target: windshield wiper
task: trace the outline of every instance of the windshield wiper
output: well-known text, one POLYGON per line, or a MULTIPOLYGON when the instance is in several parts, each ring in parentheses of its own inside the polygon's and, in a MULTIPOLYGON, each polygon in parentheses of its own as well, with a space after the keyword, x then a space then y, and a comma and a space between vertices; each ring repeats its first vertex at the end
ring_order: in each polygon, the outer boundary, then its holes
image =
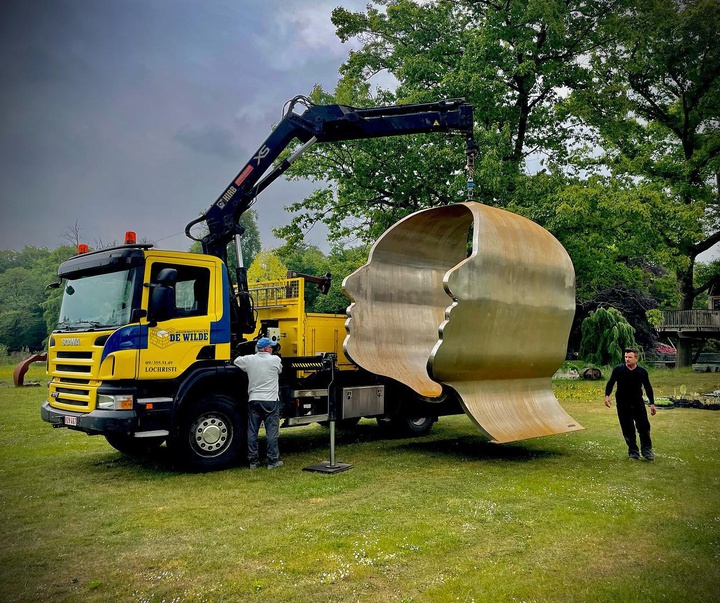
POLYGON ((103 323, 99 321, 85 320, 80 320, 75 323, 78 324, 82 324, 87 325, 93 328, 101 327, 103 323))
POLYGON ((90 327, 91 328, 97 328, 103 326, 102 322, 98 321, 80 319, 78 320, 60 322, 57 324, 57 328, 73 330, 90 327))

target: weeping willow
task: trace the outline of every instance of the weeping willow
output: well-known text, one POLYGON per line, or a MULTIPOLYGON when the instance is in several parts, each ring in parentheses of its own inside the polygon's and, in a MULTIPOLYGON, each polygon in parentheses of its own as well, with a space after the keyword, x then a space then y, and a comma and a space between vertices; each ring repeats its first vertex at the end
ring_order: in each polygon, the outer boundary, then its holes
POLYGON ((623 362, 624 349, 630 347, 636 347, 634 336, 635 330, 617 309, 610 307, 590 312, 589 316, 582 322, 581 329, 582 337, 579 355, 585 362, 599 366, 615 365, 623 362))

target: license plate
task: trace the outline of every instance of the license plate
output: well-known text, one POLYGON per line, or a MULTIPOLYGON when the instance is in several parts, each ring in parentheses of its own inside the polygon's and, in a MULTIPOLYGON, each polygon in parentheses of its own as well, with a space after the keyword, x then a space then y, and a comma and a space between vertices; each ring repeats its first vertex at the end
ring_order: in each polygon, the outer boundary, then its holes
POLYGON ((73 416, 64 416, 64 424, 66 425, 77 426, 77 417, 73 416))

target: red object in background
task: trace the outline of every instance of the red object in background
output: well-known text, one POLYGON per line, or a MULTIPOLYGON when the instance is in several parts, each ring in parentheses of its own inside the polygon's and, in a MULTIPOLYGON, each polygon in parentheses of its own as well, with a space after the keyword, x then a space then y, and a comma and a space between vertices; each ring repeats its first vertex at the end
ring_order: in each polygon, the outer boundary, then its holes
POLYGON ((34 362, 46 362, 47 358, 47 353, 43 353, 39 354, 36 354, 17 364, 13 372, 13 381, 16 386, 24 386, 24 377, 30 365, 34 362))

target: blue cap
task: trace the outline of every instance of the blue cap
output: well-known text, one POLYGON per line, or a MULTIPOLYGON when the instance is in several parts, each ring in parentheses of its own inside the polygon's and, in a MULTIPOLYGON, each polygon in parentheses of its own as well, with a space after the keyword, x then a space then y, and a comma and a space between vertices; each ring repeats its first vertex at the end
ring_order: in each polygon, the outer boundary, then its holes
POLYGON ((259 349, 263 349, 269 346, 275 347, 278 343, 266 337, 264 337, 257 341, 256 348, 259 349))

